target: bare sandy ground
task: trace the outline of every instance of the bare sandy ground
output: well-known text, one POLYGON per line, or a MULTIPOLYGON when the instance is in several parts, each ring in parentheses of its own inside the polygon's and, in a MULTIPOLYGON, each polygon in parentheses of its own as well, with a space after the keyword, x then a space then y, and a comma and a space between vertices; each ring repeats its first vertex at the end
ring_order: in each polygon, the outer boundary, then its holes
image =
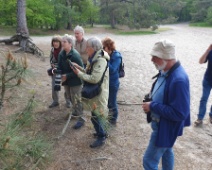
MULTIPOLYGON (((94 131, 90 120, 90 114, 85 112, 87 120, 86 124, 82 129, 75 131, 71 127, 77 120, 71 120, 70 125, 67 130, 65 136, 56 142, 54 141, 53 161, 46 170, 136 170, 143 169, 142 164, 142 158, 149 141, 149 137, 151 133, 150 125, 146 123, 145 115, 140 106, 132 103, 141 104, 144 95, 150 90, 152 81, 151 77, 155 75, 157 72, 152 63, 149 53, 156 41, 160 39, 169 39, 176 44, 176 55, 181 62, 188 74, 190 79, 191 99, 191 115, 192 125, 185 129, 183 137, 179 137, 174 147, 175 155, 175 170, 210 170, 212 166, 212 124, 209 123, 208 118, 209 108, 212 102, 210 96, 208 107, 203 126, 198 128, 193 126, 193 122, 196 118, 198 112, 199 102, 202 91, 202 87, 201 83, 206 67, 205 63, 202 65, 198 64, 198 59, 204 52, 211 42, 212 29, 208 28, 191 28, 186 24, 179 24, 177 25, 165 25, 172 30, 153 35, 137 36, 122 36, 104 32, 98 32, 95 34, 86 34, 85 37, 97 36, 101 39, 108 36, 115 40, 117 48, 123 55, 125 65, 126 77, 120 80, 121 84, 118 96, 118 100, 133 105, 119 105, 119 118, 117 126, 110 129, 110 135, 105 146, 100 149, 90 149, 89 144, 94 140, 92 134, 94 131)), ((37 90, 37 97, 40 104, 36 115, 37 121, 36 127, 38 131, 47 135, 52 139, 60 134, 65 123, 64 117, 69 110, 64 106, 63 91, 61 93, 61 104, 59 108, 53 109, 48 109, 48 105, 51 103, 51 80, 46 74, 49 64, 48 59, 43 63, 33 56, 29 55, 30 68, 34 71, 34 80, 30 85, 37 90)), ((45 52, 47 58, 49 54, 51 37, 31 37, 45 52)), ((7 48, 3 44, 0 48, 7 48)))

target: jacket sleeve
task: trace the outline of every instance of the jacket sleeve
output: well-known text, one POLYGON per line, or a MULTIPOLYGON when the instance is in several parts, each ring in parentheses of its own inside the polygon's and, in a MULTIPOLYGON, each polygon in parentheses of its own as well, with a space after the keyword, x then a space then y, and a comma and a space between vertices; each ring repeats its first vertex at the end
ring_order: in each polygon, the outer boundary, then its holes
POLYGON ((62 70, 62 56, 61 51, 58 56, 58 61, 57 70, 62 70))
POLYGON ((96 63, 94 63, 93 68, 91 75, 84 73, 81 71, 78 73, 78 77, 87 82, 95 84, 99 82, 101 79, 106 68, 107 64, 107 63, 106 59, 105 59, 101 57, 101 59, 100 57, 96 63))
POLYGON ((164 98, 166 94, 167 96, 168 94, 168 102, 164 104, 162 104, 155 102, 151 102, 150 106, 150 110, 153 111, 158 114, 162 117, 169 120, 174 121, 181 121, 185 120, 188 116, 190 112, 190 101, 189 84, 187 81, 181 80, 176 80, 168 87, 168 91, 166 92, 165 90, 164 98))
POLYGON ((53 47, 50 52, 50 65, 51 65, 53 58, 53 47))

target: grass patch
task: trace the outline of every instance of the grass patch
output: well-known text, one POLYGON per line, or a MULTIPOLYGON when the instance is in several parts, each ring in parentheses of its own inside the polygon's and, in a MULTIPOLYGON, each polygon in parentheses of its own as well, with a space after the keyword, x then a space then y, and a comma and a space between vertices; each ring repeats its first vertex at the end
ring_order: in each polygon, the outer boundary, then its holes
POLYGON ((16 34, 16 28, 11 26, 0 26, 0 35, 9 36, 16 34))
POLYGON ((117 34, 120 35, 146 35, 153 34, 157 34, 157 32, 153 31, 117 31, 117 34))
POLYGON ((198 27, 208 27, 212 28, 212 25, 207 24, 209 23, 202 22, 199 22, 195 23, 190 23, 189 26, 198 27))

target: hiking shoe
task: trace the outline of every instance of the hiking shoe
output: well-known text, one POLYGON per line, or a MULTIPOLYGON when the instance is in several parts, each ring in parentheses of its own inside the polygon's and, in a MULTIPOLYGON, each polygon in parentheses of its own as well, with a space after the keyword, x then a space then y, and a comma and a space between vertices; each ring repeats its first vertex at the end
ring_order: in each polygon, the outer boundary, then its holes
POLYGON ((71 104, 70 103, 66 103, 66 106, 67 108, 71 108, 71 104))
POLYGON ((194 123, 195 127, 196 126, 202 125, 203 121, 199 119, 197 119, 194 123))
POLYGON ((53 102, 50 106, 49 104, 49 108, 51 108, 59 106, 59 103, 55 103, 53 102))
POLYGON ((78 121, 73 127, 73 129, 79 129, 84 125, 84 121, 78 121))
POLYGON ((106 138, 104 137, 99 137, 89 146, 92 148, 96 148, 104 145, 106 140, 106 138))
MULTIPOLYGON (((93 137, 96 138, 100 137, 99 136, 99 134, 97 133, 93 133, 93 137)), ((106 138, 110 137, 109 136, 106 132, 105 137, 106 138)))
POLYGON ((110 120, 109 121, 110 124, 115 126, 117 122, 118 121, 112 119, 110 120))

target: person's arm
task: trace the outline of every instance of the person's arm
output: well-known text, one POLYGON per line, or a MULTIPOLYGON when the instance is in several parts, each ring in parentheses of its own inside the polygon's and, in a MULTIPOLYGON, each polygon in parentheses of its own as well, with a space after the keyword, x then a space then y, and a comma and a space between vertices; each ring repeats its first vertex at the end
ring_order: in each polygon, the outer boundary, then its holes
POLYGON ((205 63, 208 55, 209 53, 212 49, 212 43, 207 49, 204 54, 200 57, 199 62, 201 64, 205 63))
POLYGON ((77 75, 78 75, 78 77, 87 82, 95 84, 99 82, 101 79, 106 68, 107 63, 106 59, 102 58, 99 58, 97 62, 95 64, 94 62, 92 73, 91 75, 84 73, 80 71, 79 71, 77 75))

